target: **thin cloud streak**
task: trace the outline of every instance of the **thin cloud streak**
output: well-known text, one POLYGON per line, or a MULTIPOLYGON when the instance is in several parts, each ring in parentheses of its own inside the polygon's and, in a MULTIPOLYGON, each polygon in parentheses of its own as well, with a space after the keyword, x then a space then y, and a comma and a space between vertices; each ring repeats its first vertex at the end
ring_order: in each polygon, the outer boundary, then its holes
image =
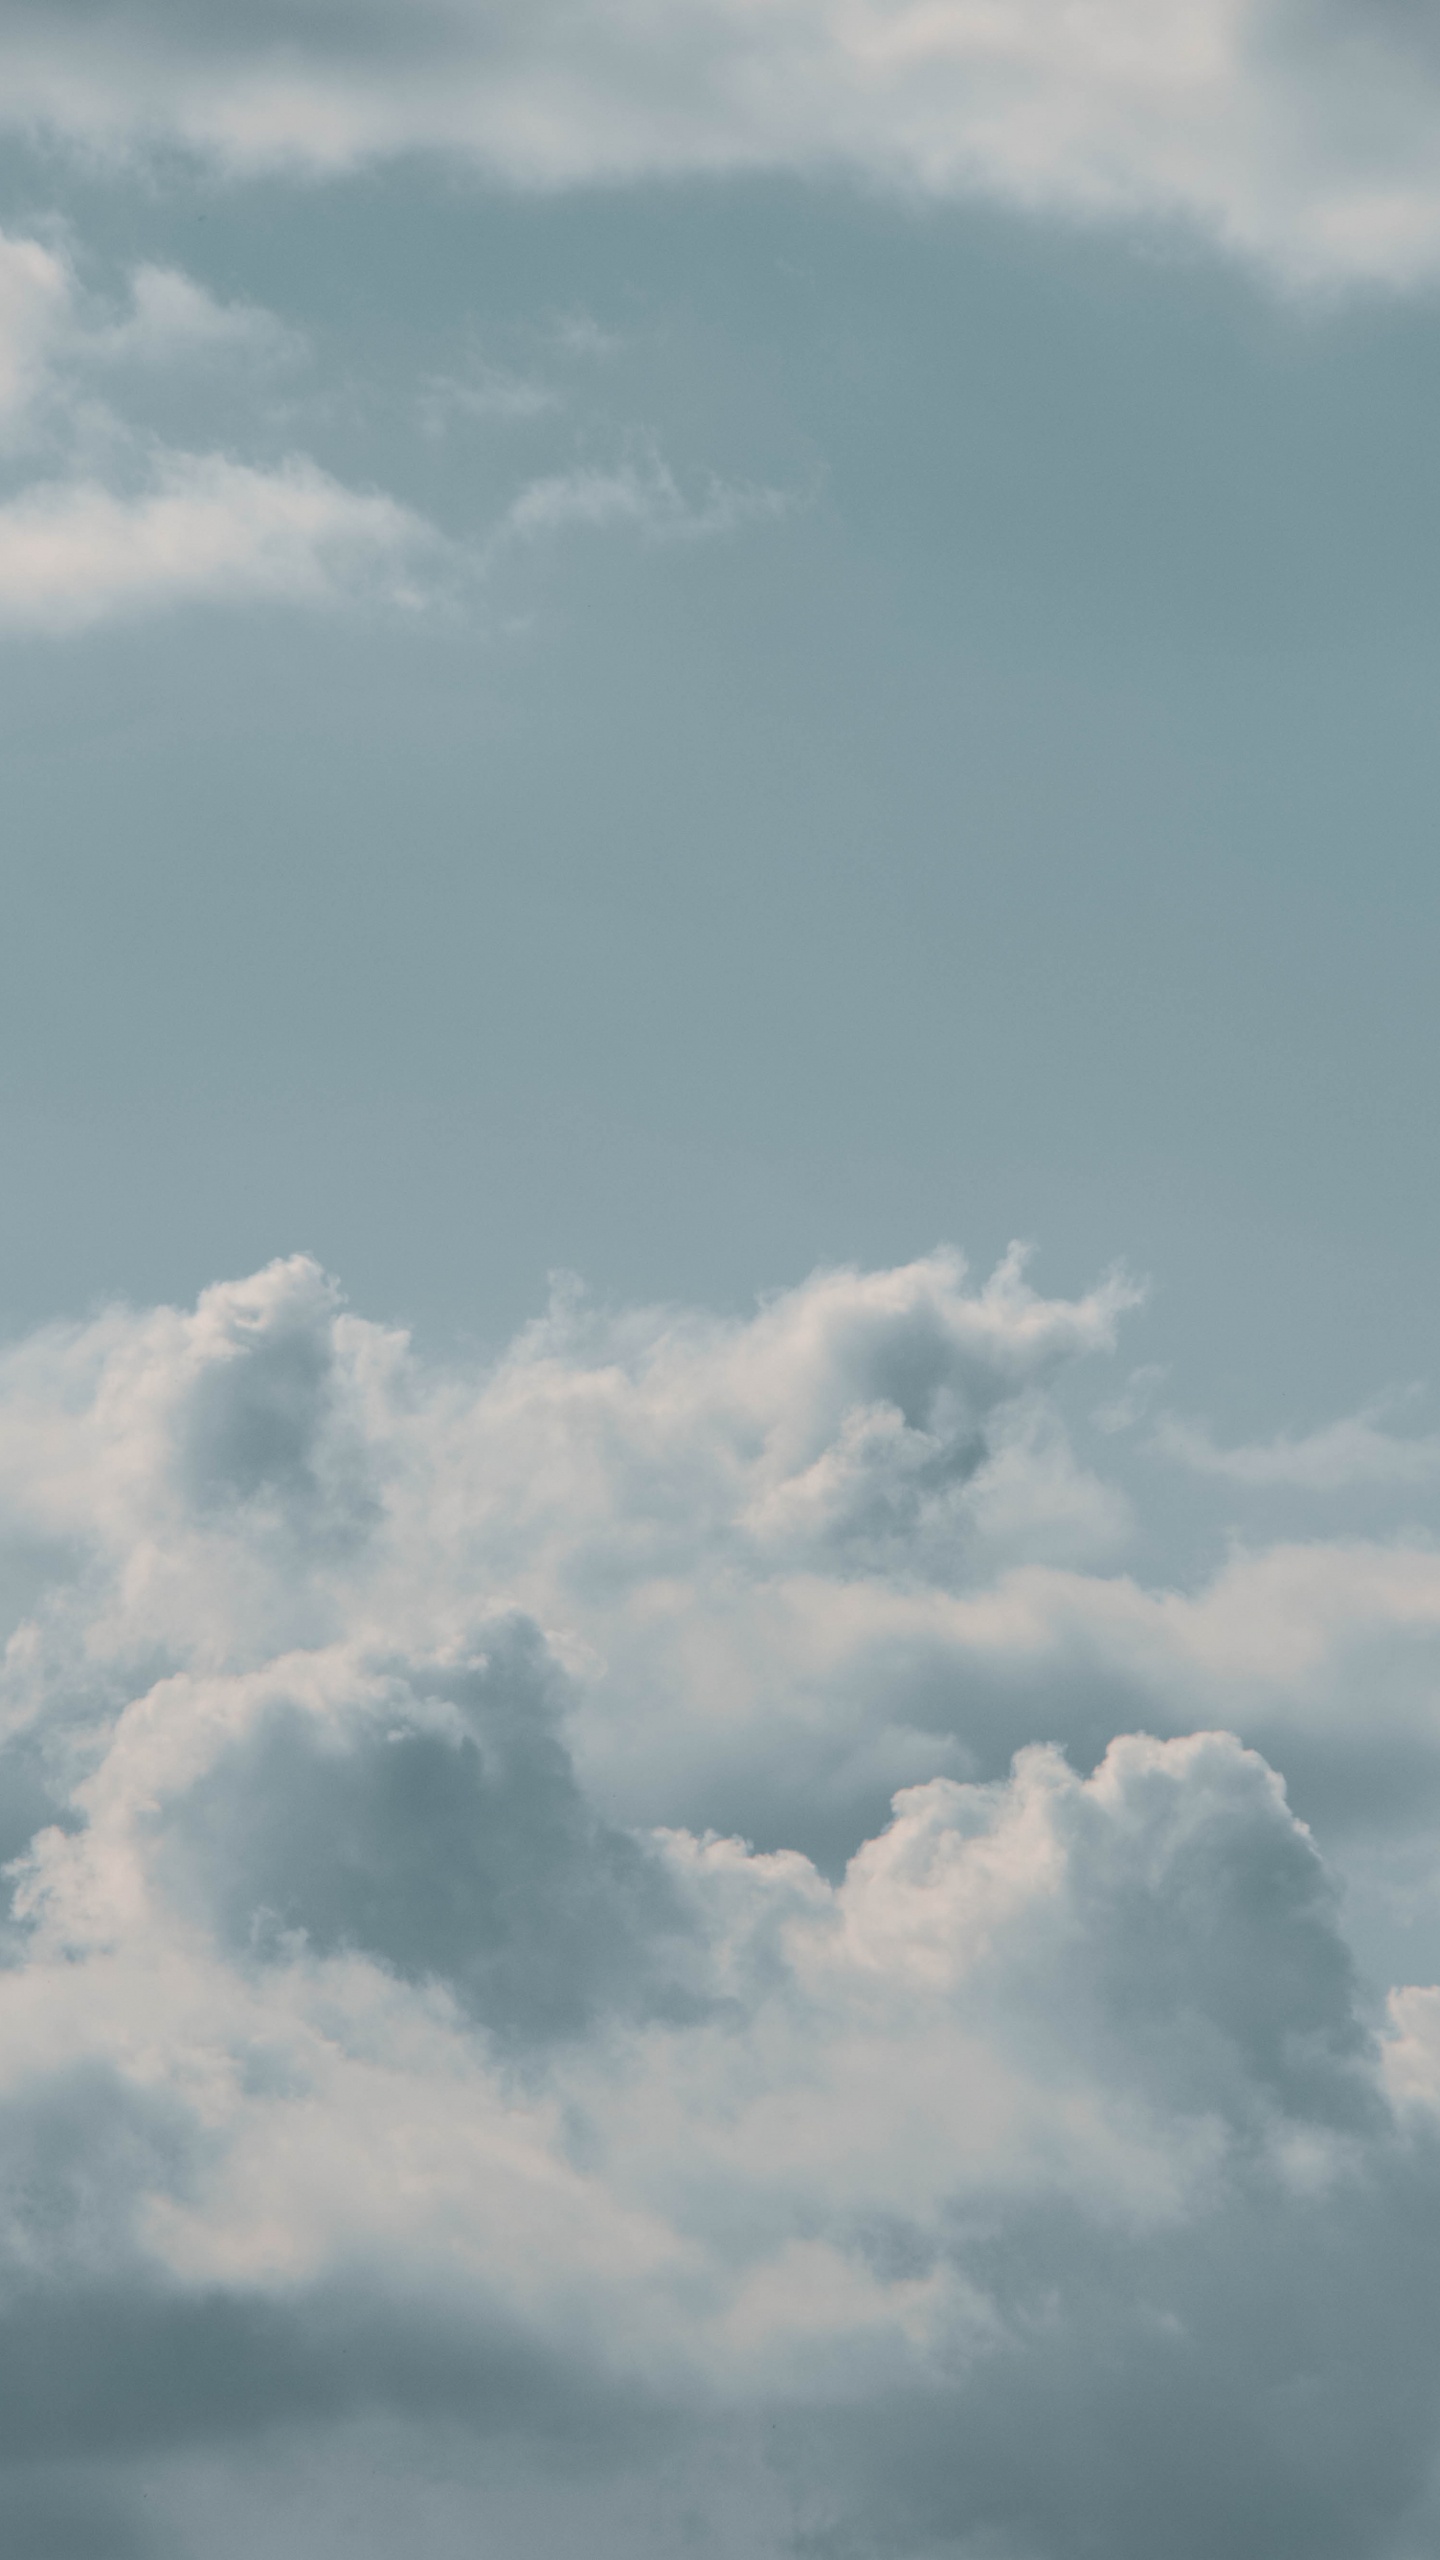
POLYGON ((1167 1416, 1156 1427, 1152 1443, 1158 1453, 1198 1473, 1242 1485, 1331 1493, 1371 1486, 1392 1487, 1428 1484, 1440 1474, 1440 1435, 1398 1435, 1380 1428, 1374 1410, 1342 1419, 1301 1436, 1280 1435, 1267 1443, 1220 1447, 1204 1427, 1167 1416))

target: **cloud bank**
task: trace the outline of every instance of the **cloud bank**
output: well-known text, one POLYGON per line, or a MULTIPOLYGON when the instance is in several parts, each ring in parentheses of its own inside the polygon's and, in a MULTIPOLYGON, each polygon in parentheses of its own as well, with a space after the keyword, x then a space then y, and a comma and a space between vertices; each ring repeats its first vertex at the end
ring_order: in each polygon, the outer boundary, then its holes
POLYGON ((150 0, 18 0, 0 36, 0 97, 7 122, 113 152, 181 143, 243 171, 291 163, 325 171, 416 148, 458 154, 504 182, 543 187, 742 170, 842 171, 933 195, 973 195, 1066 217, 1179 221, 1295 283, 1416 282, 1440 264, 1440 195, 1433 143, 1440 102, 1440 55, 1427 13, 1395 0, 1143 0, 1012 0, 1002 9, 979 0, 626 0, 483 0, 370 1, 338 13, 311 0, 274 0, 243 13, 150 0))
POLYGON ((428 1365, 300 1258, 205 1293, 195 1310, 118 1311, 15 1344, 0 1365, 0 1528, 12 1626, 2 1676, 6 1917, 0 1978, 0 2508, 8 2547, 55 2554, 460 2553, 967 2555, 967 2560, 1415 2554, 1431 2546, 1440 2419, 1440 1990, 1384 1987, 1359 1972, 1337 1885, 1373 1837, 1434 1852, 1440 1558, 1423 1543, 1274 1545, 1188 1590, 1143 1588, 1123 1571, 1129 1504, 1071 1445, 1055 1391, 1070 1364, 1105 1357, 1135 1293, 1119 1278, 1072 1302, 1036 1294, 1017 1255, 977 1290, 954 1254, 892 1272, 823 1272, 738 1322, 671 1310, 597 1314, 572 1290, 485 1371, 428 1365))

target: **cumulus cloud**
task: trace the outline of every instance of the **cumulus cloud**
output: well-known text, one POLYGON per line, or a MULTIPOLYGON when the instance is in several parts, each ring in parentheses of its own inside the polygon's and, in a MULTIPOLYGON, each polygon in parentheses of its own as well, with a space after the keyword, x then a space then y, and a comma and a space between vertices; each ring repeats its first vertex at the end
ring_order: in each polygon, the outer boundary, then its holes
POLYGON ((926 2555, 1399 2554, 1426 2546, 1440 2387, 1440 1994, 1402 1988, 1388 2018, 1358 1975, 1330 1851, 1347 1856, 1345 1819, 1301 1820, 1280 1771, 1319 1739, 1355 1756, 1438 1747, 1422 1674, 1440 1632, 1440 1564, 1423 1548, 1274 1548, 1188 1592, 1144 1589, 1119 1569, 1126 1507, 1071 1450, 1052 1390, 1069 1363, 1106 1357, 1135 1290, 1118 1276, 1073 1301, 1039 1295, 1015 1254, 983 1285, 945 1252, 893 1272, 823 1271, 736 1321, 672 1309, 596 1312, 571 1288, 489 1368, 428 1365, 301 1258, 206 1292, 193 1310, 116 1311, 15 1343, 0 1363, 0 1531, 32 1569, 0 1684, 8 1916, 0 1946, 0 2515, 16 2548, 125 2554, 470 2552, 926 2555), (1371 1713, 1361 1724, 1347 1670, 1369 1649, 1371 1713))
POLYGON ((1400 0, 1360 8, 1353 0, 1096 0, 1013 0, 1003 9, 955 0, 781 0, 760 10, 739 0, 566 0, 525 6, 442 0, 404 9, 383 0, 337 14, 308 0, 274 0, 241 16, 158 0, 20 0, 0 37, 0 94, 9 123, 120 151, 179 141, 243 170, 294 162, 326 170, 417 147, 459 154, 517 185, 554 186, 688 172, 848 169, 912 191, 980 196, 1068 216, 1179 221, 1296 282, 1410 282, 1433 273, 1440 258, 1440 206, 1432 144, 1440 97, 1440 58, 1426 14, 1400 0))

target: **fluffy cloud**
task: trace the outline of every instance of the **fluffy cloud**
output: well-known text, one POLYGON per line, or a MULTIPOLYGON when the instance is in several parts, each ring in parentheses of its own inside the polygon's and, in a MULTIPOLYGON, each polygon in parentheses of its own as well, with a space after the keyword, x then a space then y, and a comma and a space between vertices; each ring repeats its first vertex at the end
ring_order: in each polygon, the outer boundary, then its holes
POLYGON ((1038 1296, 1015 1255, 979 1290, 945 1253, 890 1273, 824 1272, 737 1322, 666 1310, 599 1316, 571 1291, 486 1371, 429 1367, 298 1259, 176 1309, 114 1313, 15 1344, 0 1367, 0 1528, 22 1593, 0 1694, 9 1911, 0 1970, 0 2513, 14 2548, 133 2555, 460 2552, 937 2555, 1402 2554, 1427 2547, 1440 2389, 1440 1993, 1401 1989, 1388 2021, 1357 1973, 1326 1848, 1349 1855, 1345 1788, 1312 1833, 1271 1762, 1394 1769, 1438 1754, 1426 1672, 1440 1628, 1440 1564, 1421 1547, 1274 1548, 1190 1592, 1145 1589, 1118 1569, 1128 1511, 1071 1449, 1053 1394, 1067 1364, 1106 1354, 1133 1293, 1119 1278, 1072 1302, 1038 1296))
POLYGON ((403 9, 386 0, 336 13, 309 0, 276 0, 240 15, 157 0, 20 0, 0 36, 0 93, 9 122, 120 150, 179 140, 243 169, 290 161, 327 169, 414 147, 458 153, 514 183, 551 186, 691 171, 847 168, 907 189, 980 195, 1069 215, 1180 220, 1296 281, 1412 280, 1435 272, 1440 246, 1433 140, 1440 99, 1440 59, 1427 16, 1401 0, 1184 0, 1013 0, 1004 8, 961 0, 774 0, 762 9, 738 0, 547 0, 525 7, 442 0, 403 9))

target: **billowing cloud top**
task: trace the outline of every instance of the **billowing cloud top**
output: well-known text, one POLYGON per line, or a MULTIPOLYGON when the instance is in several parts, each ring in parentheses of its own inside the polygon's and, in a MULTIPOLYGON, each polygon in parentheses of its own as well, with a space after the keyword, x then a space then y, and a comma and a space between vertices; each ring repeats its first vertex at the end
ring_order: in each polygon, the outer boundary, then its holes
POLYGON ((1432 273, 1440 256, 1440 199, 1433 148, 1440 66, 1428 14, 1400 0, 1163 0, 905 0, 529 0, 427 0, 417 7, 376 0, 338 10, 309 0, 274 0, 239 13, 152 0, 18 0, 0 33, 0 97, 7 120, 115 148, 178 140, 241 168, 293 161, 325 169, 416 147, 457 153, 510 182, 548 186, 688 172, 846 169, 911 189, 978 194, 1068 214, 1180 219, 1294 280, 1411 279, 1432 273))
POLYGON ((1116 1279, 1076 1302, 1039 1298, 1014 1256, 978 1291, 952 1254, 893 1272, 823 1272, 741 1323, 663 1311, 597 1316, 571 1291, 485 1372, 437 1369, 353 1314, 305 1259, 168 1308, 32 1336, 0 1368, 0 1512, 14 1600, 3 1690, 8 1916, 0 1981, 0 2162, 6 2547, 55 2553, 565 2552, 1048 2555, 1401 2554, 1426 2547, 1440 2349, 1431 2248, 1440 2238, 1440 1992, 1406 1989, 1383 2011, 1357 1974, 1331 1863, 1432 1839, 1440 1757, 1431 1703, 1440 1567, 1427 1546, 1293 1543, 1235 1558, 1208 1588, 1147 1590, 1119 1570, 1128 1506, 1075 1455, 1053 1392, 1067 1365, 1108 1350, 1133 1292, 1116 1279), (1312 1832, 1274 1764, 1298 1769, 1312 1832))

